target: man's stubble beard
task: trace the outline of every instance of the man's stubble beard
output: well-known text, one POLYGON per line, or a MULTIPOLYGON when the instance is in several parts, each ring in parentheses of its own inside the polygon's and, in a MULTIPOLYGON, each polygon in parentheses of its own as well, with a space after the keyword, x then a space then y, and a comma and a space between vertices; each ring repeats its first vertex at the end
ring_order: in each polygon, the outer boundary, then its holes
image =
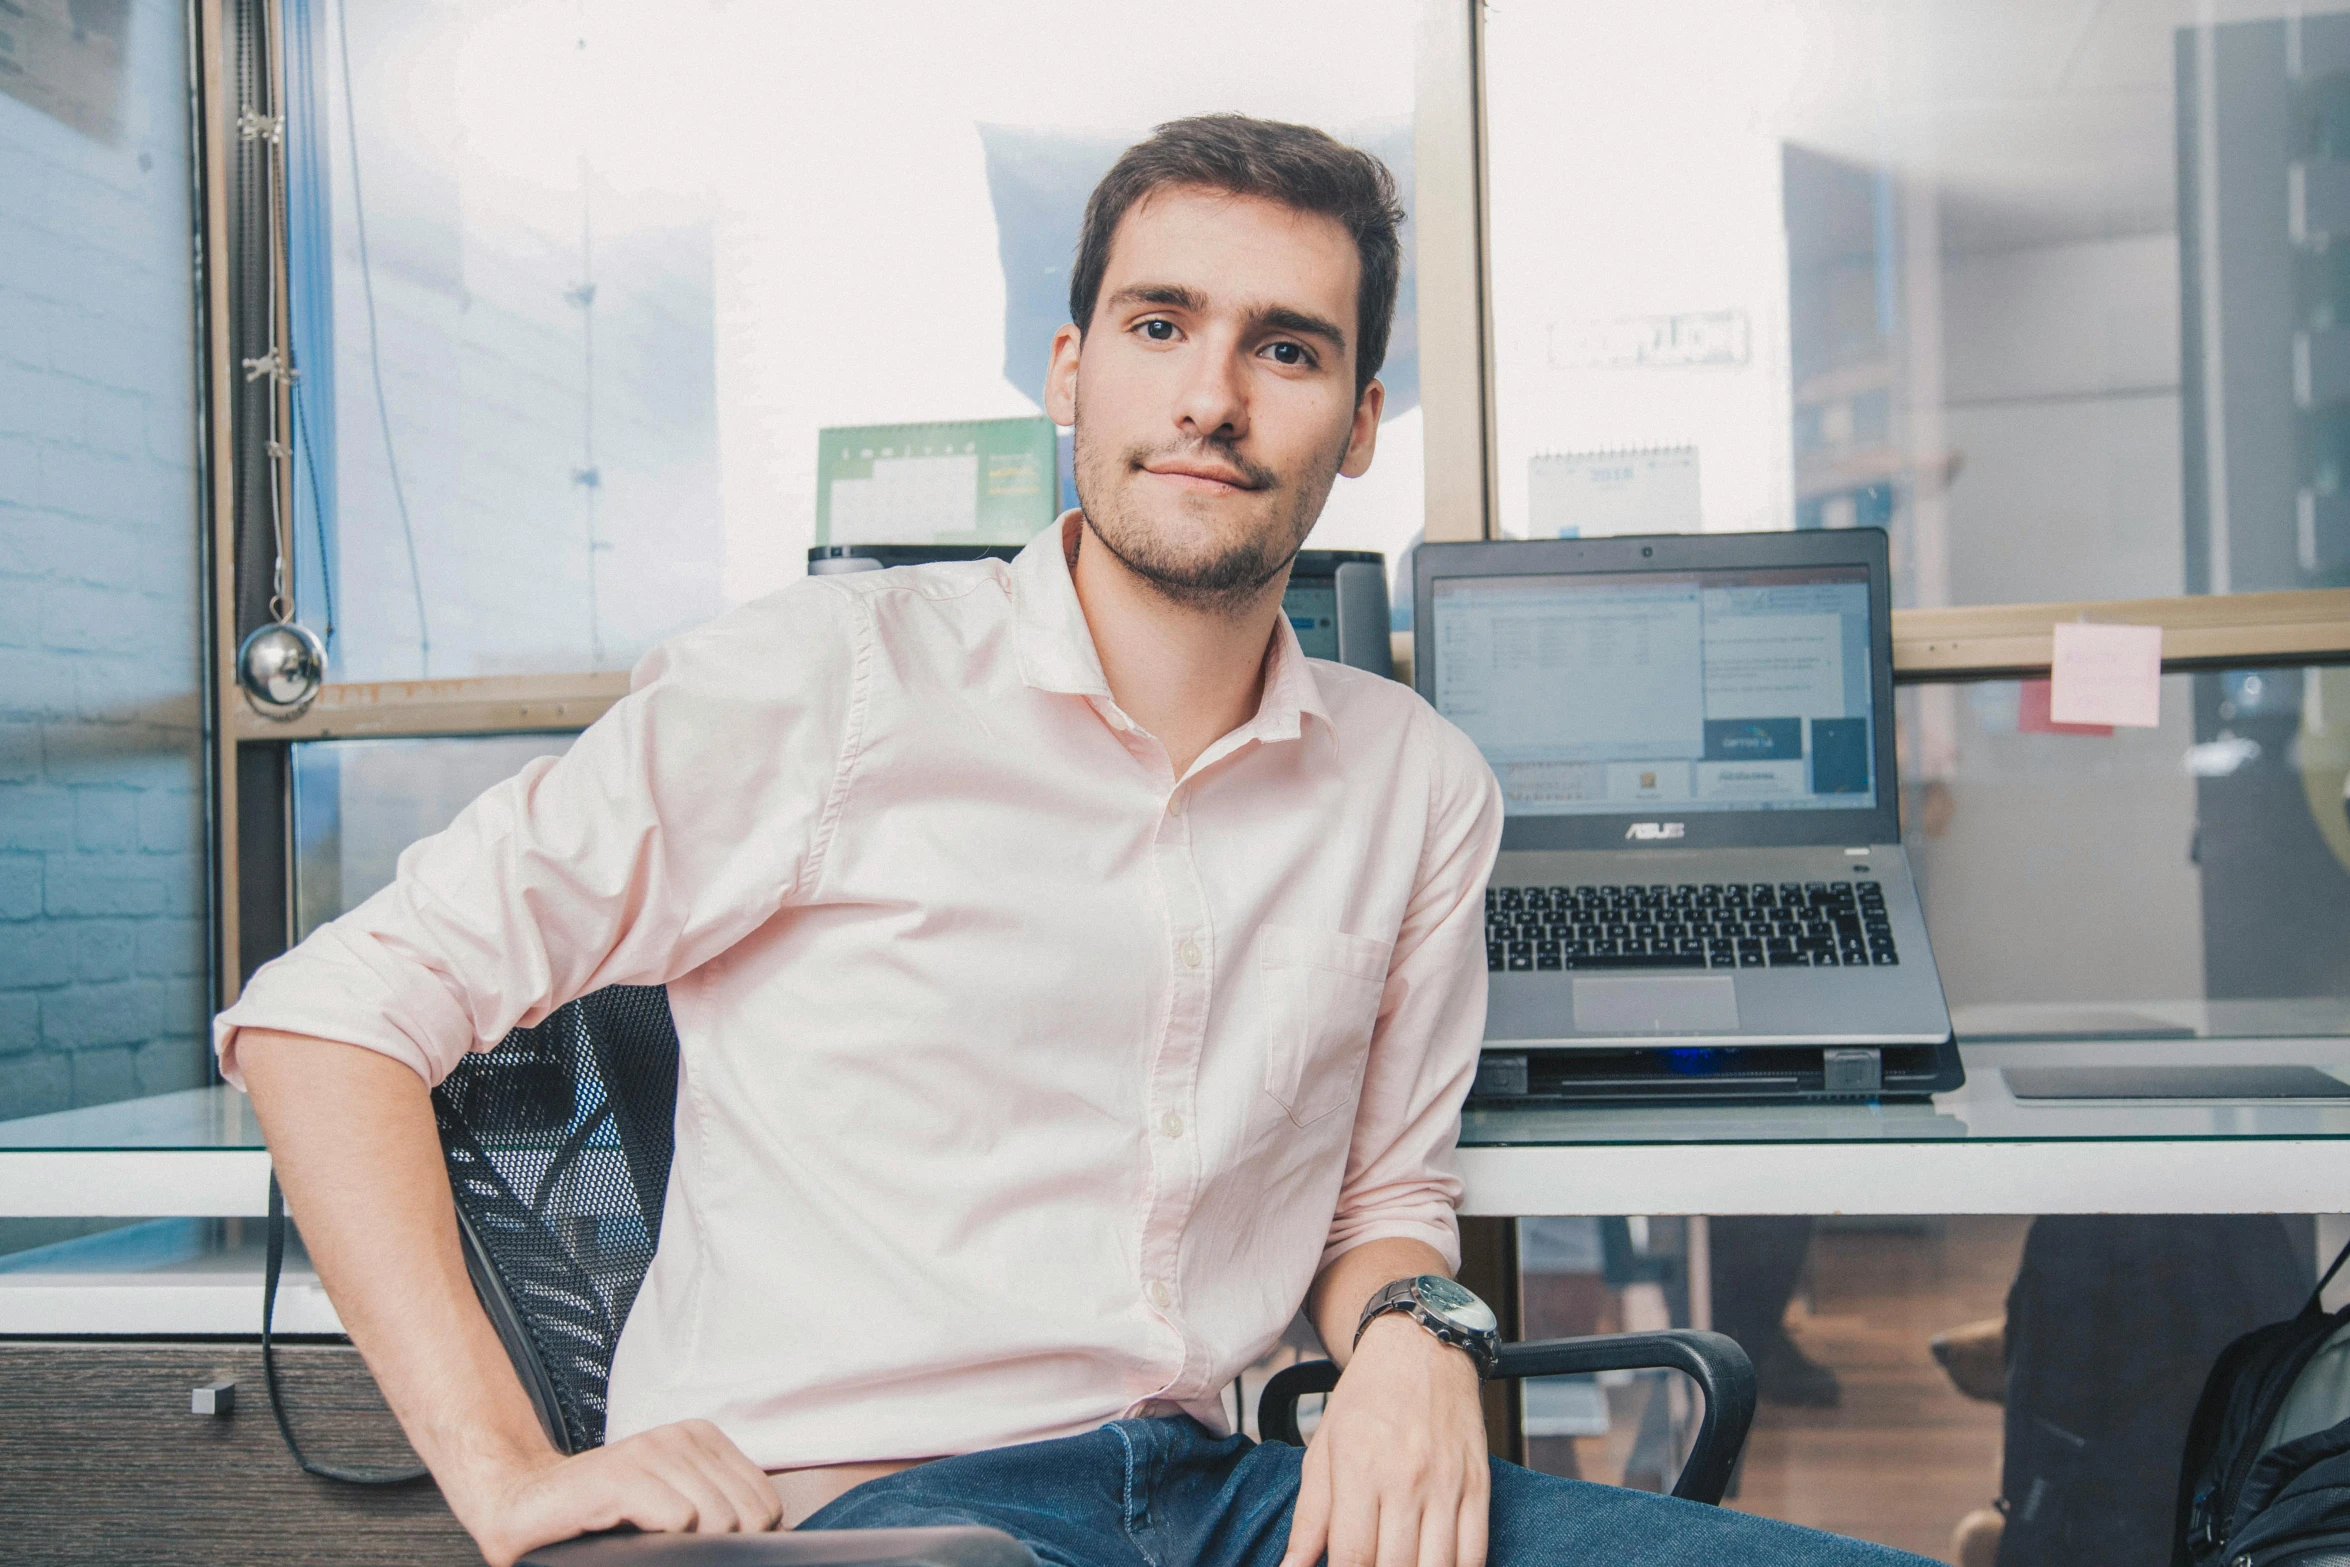
POLYGON ((1249 610, 1272 581, 1287 569, 1318 517, 1345 457, 1346 441, 1329 460, 1306 472, 1303 485, 1286 484, 1276 472, 1243 458, 1230 444, 1211 441, 1176 442, 1157 447, 1133 446, 1112 454, 1099 453, 1087 445, 1082 414, 1073 431, 1073 467, 1085 529, 1113 556, 1167 599, 1183 606, 1235 617, 1249 610), (1147 521, 1131 517, 1122 508, 1126 484, 1145 461, 1180 453, 1208 455, 1241 471, 1260 494, 1275 498, 1274 514, 1265 525, 1204 558, 1184 558, 1167 549, 1165 540, 1147 521))

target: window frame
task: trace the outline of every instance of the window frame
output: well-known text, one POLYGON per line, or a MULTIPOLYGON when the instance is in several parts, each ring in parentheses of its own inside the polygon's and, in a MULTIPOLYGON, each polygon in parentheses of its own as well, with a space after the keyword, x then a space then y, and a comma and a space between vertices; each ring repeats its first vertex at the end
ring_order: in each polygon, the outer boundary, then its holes
POLYGON ((203 279, 204 443, 209 459, 209 718, 213 736, 209 765, 212 817, 214 1001, 221 1008, 233 1003, 252 969, 284 949, 292 912, 289 754, 279 734, 260 741, 247 725, 257 717, 234 677, 241 638, 268 616, 268 543, 278 524, 273 497, 274 431, 290 425, 289 382, 271 374, 251 374, 251 362, 287 339, 283 294, 283 235, 277 198, 282 167, 282 137, 272 135, 272 118, 281 102, 275 43, 284 23, 278 0, 190 0, 197 151, 203 186, 198 250, 203 279))

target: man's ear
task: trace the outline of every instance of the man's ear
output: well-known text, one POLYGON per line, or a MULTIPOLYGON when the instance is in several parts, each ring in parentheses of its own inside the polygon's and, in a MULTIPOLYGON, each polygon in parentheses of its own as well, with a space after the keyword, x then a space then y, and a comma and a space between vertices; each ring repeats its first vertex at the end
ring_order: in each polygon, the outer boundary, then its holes
POLYGON ((1355 407, 1348 444, 1338 470, 1341 475, 1351 478, 1362 476, 1371 465, 1384 401, 1384 385, 1374 377, 1365 387, 1355 407))
POLYGON ((1083 338, 1075 324, 1064 324, 1057 331, 1052 341, 1044 394, 1044 411, 1057 426, 1068 427, 1075 424, 1078 362, 1083 338))

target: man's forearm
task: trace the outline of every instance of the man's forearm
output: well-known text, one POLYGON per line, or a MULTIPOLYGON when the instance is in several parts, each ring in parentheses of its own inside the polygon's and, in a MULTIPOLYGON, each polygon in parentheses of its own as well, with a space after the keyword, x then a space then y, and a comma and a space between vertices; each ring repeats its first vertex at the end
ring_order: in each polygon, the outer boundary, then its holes
POLYGON ((557 1458, 467 1277, 428 1089, 412 1069, 373 1050, 250 1028, 237 1036, 238 1060, 309 1256, 391 1408, 462 1520, 475 1508, 476 1490, 498 1484, 501 1476, 557 1458))
POLYGON ((1425 1274, 1452 1274, 1441 1254, 1425 1243, 1409 1239, 1392 1238, 1369 1241, 1342 1254, 1318 1276, 1308 1295, 1307 1311, 1332 1358, 1343 1368, 1351 1357, 1356 1327, 1362 1310, 1374 1292, 1393 1280, 1425 1274))

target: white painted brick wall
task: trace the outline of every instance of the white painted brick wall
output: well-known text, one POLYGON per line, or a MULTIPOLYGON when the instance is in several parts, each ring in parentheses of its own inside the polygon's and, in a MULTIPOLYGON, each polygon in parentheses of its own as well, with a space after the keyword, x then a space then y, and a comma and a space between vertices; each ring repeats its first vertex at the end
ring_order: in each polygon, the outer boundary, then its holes
POLYGON ((174 0, 133 0, 122 134, 109 146, 0 95, 0 1119, 194 1085, 204 1080, 205 948, 200 777, 191 253, 182 18, 174 0))

